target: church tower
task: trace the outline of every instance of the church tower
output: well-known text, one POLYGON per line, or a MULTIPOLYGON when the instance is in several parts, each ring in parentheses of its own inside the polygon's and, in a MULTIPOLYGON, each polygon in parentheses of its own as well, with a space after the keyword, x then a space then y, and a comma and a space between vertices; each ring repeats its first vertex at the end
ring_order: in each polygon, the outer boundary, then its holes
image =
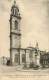
POLYGON ((20 23, 21 17, 19 11, 19 9, 16 5, 16 1, 14 1, 14 3, 12 7, 11 8, 10 22, 10 63, 11 65, 15 64, 19 64, 20 62, 20 56, 19 58, 20 54, 19 49, 20 49, 21 45, 21 38, 20 27, 20 23))

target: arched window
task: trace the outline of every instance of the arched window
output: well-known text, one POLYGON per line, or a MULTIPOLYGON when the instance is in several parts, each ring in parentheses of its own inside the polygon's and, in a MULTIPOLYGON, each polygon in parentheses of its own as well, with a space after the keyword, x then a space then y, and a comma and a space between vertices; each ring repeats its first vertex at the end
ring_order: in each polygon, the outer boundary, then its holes
POLYGON ((12 11, 12 14, 14 14, 14 8, 12 11))
POLYGON ((18 29, 18 23, 19 22, 15 21, 15 29, 18 29))
POLYGON ((14 8, 14 14, 16 17, 16 8, 14 8))

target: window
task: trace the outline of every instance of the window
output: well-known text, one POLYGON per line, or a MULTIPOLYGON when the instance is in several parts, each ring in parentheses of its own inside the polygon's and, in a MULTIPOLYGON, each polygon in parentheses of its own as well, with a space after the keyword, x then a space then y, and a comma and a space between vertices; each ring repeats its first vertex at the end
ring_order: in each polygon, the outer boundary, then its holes
POLYGON ((12 7, 11 12, 12 10, 12 16, 14 13, 14 9, 12 7))
POLYGON ((22 63, 25 63, 26 61, 25 54, 22 54, 22 63))
POLYGON ((17 35, 13 35, 12 38, 12 47, 16 48, 18 44, 18 42, 17 35))
POLYGON ((13 15, 14 13, 14 8, 12 11, 13 15))
POLYGON ((16 17, 16 8, 14 8, 14 14, 16 17))
POLYGON ((18 63, 19 63, 19 55, 17 54, 15 54, 15 62, 18 63))
POLYGON ((18 29, 18 23, 19 22, 15 21, 15 29, 18 29))

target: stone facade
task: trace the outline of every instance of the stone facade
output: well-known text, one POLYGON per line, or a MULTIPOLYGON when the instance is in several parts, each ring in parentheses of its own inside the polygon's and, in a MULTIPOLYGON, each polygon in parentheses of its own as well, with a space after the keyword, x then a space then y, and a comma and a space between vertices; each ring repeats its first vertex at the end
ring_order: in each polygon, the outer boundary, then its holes
MULTIPOLYGON (((16 6, 16 2, 14 0, 14 3, 11 9, 10 22, 10 63, 12 66, 14 62, 15 65, 14 60, 14 54, 16 56, 17 55, 18 57, 19 53, 19 49, 21 46, 21 39, 20 26, 19 26, 21 18, 18 7, 16 6)), ((20 63, 20 60, 19 61, 20 63)))
POLYGON ((27 65, 29 67, 30 64, 32 63, 36 65, 40 65, 40 52, 38 48, 38 43, 37 43, 35 48, 33 47, 28 47, 25 49, 21 48, 21 38, 20 25, 21 18, 18 7, 17 8, 16 3, 14 0, 14 4, 11 9, 10 22, 10 64, 13 65, 27 65))
POLYGON ((41 51, 40 62, 43 67, 49 67, 49 52, 43 51, 41 51))

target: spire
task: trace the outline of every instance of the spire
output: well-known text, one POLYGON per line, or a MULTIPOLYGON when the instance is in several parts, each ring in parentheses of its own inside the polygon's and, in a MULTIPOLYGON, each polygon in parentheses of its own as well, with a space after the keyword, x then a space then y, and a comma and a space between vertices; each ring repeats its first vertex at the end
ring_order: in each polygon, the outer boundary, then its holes
POLYGON ((38 42, 36 42, 36 47, 38 47, 38 42))
POLYGON ((35 45, 36 49, 39 49, 38 42, 36 42, 36 47, 35 45))
POLYGON ((14 0, 14 5, 16 5, 16 0, 14 0))

